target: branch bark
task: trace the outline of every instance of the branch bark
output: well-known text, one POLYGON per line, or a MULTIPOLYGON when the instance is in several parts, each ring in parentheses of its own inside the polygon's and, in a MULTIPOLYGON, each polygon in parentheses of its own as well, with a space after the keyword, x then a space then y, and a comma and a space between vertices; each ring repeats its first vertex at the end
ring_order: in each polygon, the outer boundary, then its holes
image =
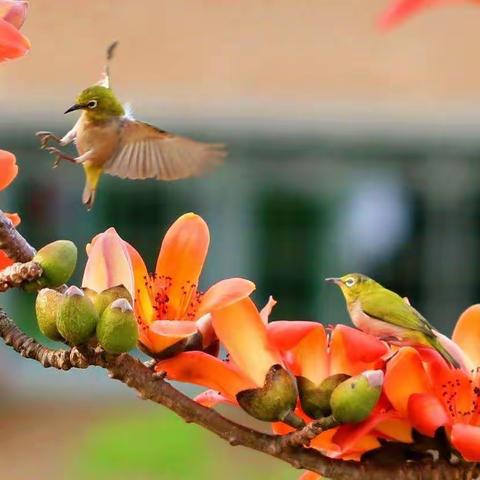
POLYGON ((21 262, 23 263, 32 260, 36 252, 35 250, 16 229, 8 217, 0 209, 0 250, 3 250, 9 258, 16 262, 21 262))
MULTIPOLYGON (((108 370, 111 377, 118 380, 137 391, 141 397, 155 402, 173 411, 187 422, 196 424, 214 433, 232 445, 241 445, 259 451, 287 462, 296 468, 310 470, 337 480, 358 480, 362 479, 377 480, 466 480, 472 478, 472 465, 466 464, 452 465, 444 461, 436 462, 431 461, 406 463, 386 466, 367 461, 359 463, 341 461, 328 458, 315 450, 301 446, 295 441, 288 444, 284 437, 262 433, 237 424, 226 418, 214 410, 201 406, 174 388, 159 375, 154 372, 137 359, 127 354, 115 355, 109 354, 98 348, 87 346, 75 347, 68 350, 47 348, 24 334, 8 316, 0 309, 0 337, 10 346, 24 357, 36 360, 44 366, 65 370, 95 366, 108 370)), ((298 435, 304 441, 306 432, 311 432, 320 425, 304 428, 298 435)), ((294 431, 291 440, 297 437, 294 431)))
POLYGON ((0 292, 4 292, 11 288, 20 287, 25 284, 40 278, 43 272, 41 265, 33 261, 31 261, 24 263, 16 263, 0 271, 0 292))

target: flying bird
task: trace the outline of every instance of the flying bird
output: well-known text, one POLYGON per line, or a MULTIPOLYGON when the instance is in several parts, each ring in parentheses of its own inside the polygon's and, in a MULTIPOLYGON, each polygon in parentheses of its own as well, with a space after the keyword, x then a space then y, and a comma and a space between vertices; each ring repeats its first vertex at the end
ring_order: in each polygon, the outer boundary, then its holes
POLYGON ((453 367, 460 368, 460 364, 446 349, 439 341, 432 326, 422 315, 400 296, 394 292, 385 288, 374 280, 362 274, 352 273, 339 278, 327 278, 325 282, 335 284, 340 287, 346 301, 348 311, 354 326, 367 333, 389 341, 416 346, 427 346, 434 349, 453 367))
POLYGON ((117 98, 110 86, 110 76, 109 67, 117 42, 107 49, 107 60, 102 81, 83 90, 77 98, 75 104, 67 109, 65 113, 81 110, 81 116, 72 129, 62 139, 47 131, 37 132, 41 147, 55 157, 54 168, 62 160, 83 165, 86 180, 82 201, 90 211, 93 205, 98 184, 103 173, 134 180, 153 178, 160 180, 175 180, 203 174, 221 163, 227 154, 223 144, 203 143, 165 131, 147 123, 134 119, 117 98), (62 147, 75 142, 78 155, 73 157, 53 146, 49 146, 49 142, 55 142, 62 147))

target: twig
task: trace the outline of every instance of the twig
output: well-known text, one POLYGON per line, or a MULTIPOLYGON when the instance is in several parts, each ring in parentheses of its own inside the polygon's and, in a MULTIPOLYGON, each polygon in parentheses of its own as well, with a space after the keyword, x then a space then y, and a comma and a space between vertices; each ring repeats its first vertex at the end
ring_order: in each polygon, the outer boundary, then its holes
POLYGON ((19 234, 8 217, 0 209, 0 250, 3 250, 9 258, 16 262, 21 262, 23 263, 32 260, 36 252, 34 248, 30 246, 23 236, 19 234))
POLYGON ((0 292, 4 292, 11 288, 18 287, 37 279, 40 278, 43 272, 41 265, 33 261, 31 261, 24 263, 16 263, 0 271, 0 292))
POLYGON ((333 416, 329 416, 314 421, 308 424, 303 428, 286 435, 282 436, 280 441, 279 441, 281 448, 289 448, 307 445, 317 436, 324 431, 335 427, 339 425, 338 421, 333 416))

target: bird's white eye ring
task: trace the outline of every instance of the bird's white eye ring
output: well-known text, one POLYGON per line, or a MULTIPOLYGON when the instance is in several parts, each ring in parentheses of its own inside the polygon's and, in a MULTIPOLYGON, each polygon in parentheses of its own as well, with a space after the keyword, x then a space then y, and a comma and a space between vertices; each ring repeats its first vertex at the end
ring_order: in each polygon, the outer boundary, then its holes
POLYGON ((88 107, 88 108, 92 109, 96 107, 98 102, 96 101, 98 100, 93 100, 89 101, 87 105, 88 107))
POLYGON ((352 287, 355 283, 355 279, 350 277, 351 278, 349 278, 345 281, 345 285, 348 287, 352 287))

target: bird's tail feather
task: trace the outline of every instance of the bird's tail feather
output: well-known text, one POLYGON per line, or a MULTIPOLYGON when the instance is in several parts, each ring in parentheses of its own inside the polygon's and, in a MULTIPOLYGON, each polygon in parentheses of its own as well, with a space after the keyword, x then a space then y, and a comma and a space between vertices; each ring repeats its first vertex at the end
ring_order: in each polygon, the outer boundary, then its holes
POLYGON ((87 184, 86 183, 82 196, 82 201, 83 203, 87 208, 89 211, 92 208, 95 200, 96 193, 96 189, 91 189, 89 185, 87 184))

